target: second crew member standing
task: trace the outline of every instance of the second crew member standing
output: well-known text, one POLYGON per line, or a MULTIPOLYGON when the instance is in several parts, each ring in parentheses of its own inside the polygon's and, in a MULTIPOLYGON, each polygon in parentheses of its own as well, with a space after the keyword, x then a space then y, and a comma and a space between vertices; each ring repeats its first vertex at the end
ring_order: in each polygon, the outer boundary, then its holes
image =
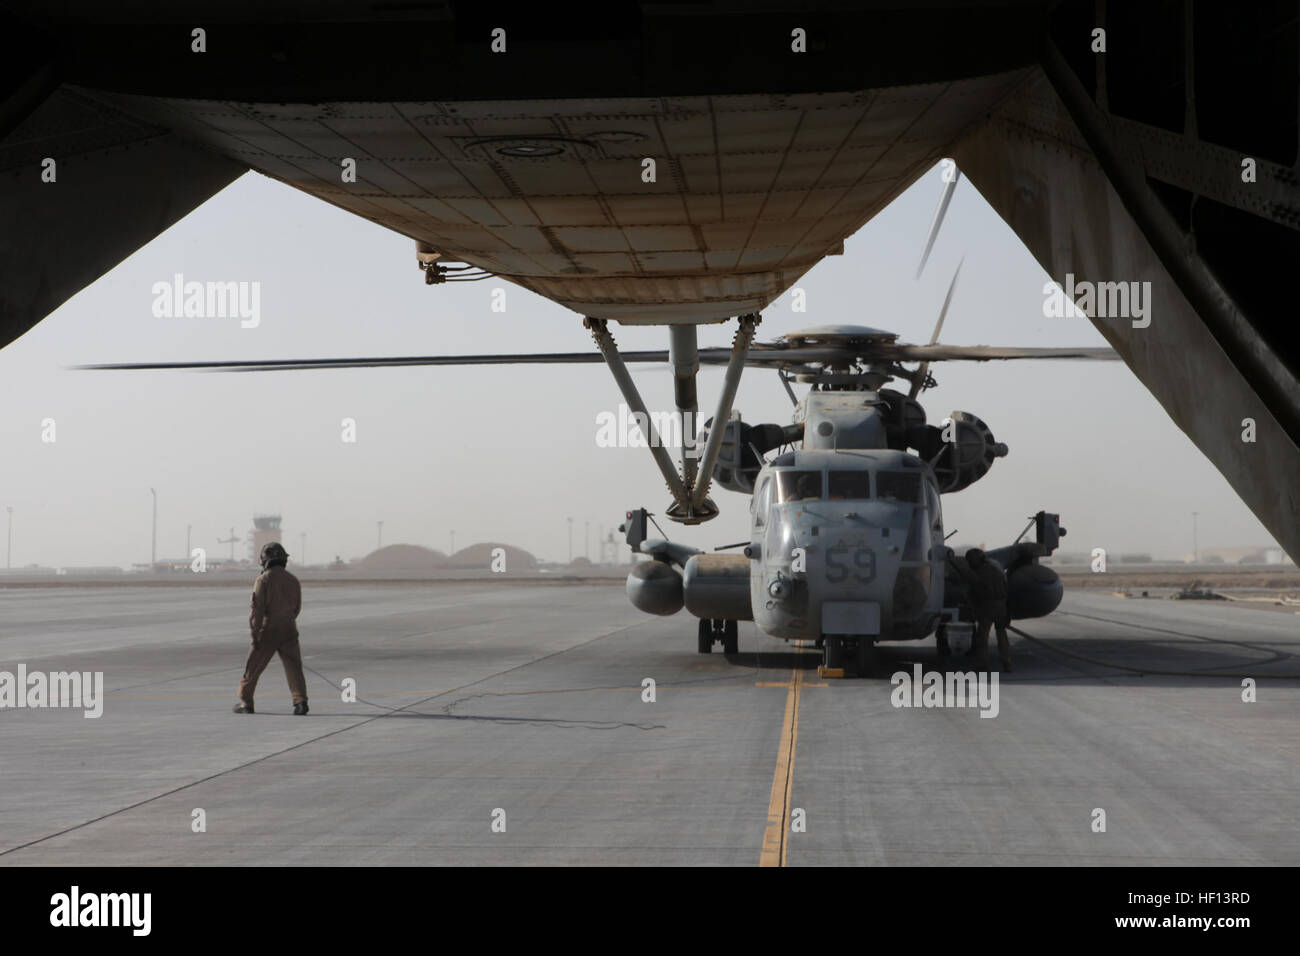
POLYGON ((983 659, 986 654, 990 627, 995 628, 1000 659, 1003 671, 1009 672, 1013 670, 1006 627, 1008 621, 1007 596, 1008 592, 1005 574, 1000 567, 988 559, 982 549, 970 549, 965 556, 969 573, 963 576, 966 581, 970 602, 976 618, 976 632, 970 655, 983 659))

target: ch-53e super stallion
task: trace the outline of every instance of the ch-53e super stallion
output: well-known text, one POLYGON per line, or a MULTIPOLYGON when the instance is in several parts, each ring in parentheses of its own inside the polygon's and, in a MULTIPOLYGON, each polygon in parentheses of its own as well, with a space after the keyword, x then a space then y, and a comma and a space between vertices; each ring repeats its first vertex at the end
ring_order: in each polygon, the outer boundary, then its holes
MULTIPOLYGON (((950 633, 970 637, 963 559, 946 548, 940 495, 961 490, 988 474, 994 460, 1008 452, 979 417, 958 410, 938 425, 929 425, 916 393, 932 381, 928 361, 957 358, 1107 358, 1108 349, 1034 350, 901 346, 893 333, 857 326, 830 326, 793 333, 752 364, 775 364, 796 408, 792 425, 750 425, 735 417, 702 435, 708 456, 710 433, 723 435, 711 476, 723 488, 750 494, 750 534, 742 555, 708 553, 666 540, 647 540, 647 510, 629 511, 624 529, 632 549, 654 559, 634 566, 626 582, 630 601, 643 612, 668 616, 684 608, 698 618, 698 651, 706 654, 719 642, 727 654, 738 651, 738 621, 753 621, 763 633, 788 640, 814 640, 823 651, 823 673, 840 674, 848 656, 861 676, 871 671, 877 641, 918 640, 935 633, 941 655, 950 653, 950 633), (912 381, 910 395, 882 386, 895 376, 912 381), (790 387, 791 377, 812 387, 801 401, 790 387), (922 366, 909 373, 896 361, 924 356, 922 366)), ((1063 596, 1060 578, 1037 560, 1053 551, 1063 531, 1058 515, 1038 512, 1036 542, 1014 542, 987 555, 1008 574, 1008 611, 1012 620, 1044 616, 1055 609, 1063 596)))

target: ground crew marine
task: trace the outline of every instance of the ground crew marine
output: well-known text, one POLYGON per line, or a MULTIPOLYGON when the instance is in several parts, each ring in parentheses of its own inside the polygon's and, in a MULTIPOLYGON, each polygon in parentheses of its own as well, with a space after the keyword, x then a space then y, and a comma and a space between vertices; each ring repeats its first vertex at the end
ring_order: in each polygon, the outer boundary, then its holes
POLYGON ((1009 644, 1006 627, 1008 621, 1006 577, 1001 568, 993 562, 979 549, 970 549, 965 556, 970 573, 966 578, 968 585, 968 593, 976 619, 976 630, 971 654, 981 658, 986 654, 990 627, 996 628, 997 640, 1002 669, 1009 672, 1012 668, 1009 644))
POLYGON ((292 696, 294 715, 308 714, 307 694, 296 621, 301 608, 301 587, 297 578, 286 569, 288 554, 279 542, 272 542, 264 547, 259 557, 264 570, 256 580, 253 590, 249 623, 252 642, 238 690, 239 703, 234 706, 234 713, 254 714, 254 694, 259 677, 276 653, 280 656, 292 696))

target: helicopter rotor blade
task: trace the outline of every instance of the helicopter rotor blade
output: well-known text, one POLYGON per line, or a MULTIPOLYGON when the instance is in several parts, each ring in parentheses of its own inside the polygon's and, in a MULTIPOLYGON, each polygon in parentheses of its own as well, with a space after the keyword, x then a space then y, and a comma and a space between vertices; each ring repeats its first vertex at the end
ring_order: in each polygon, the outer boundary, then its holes
MULTIPOLYGON (((567 353, 535 353, 423 356, 385 356, 346 358, 185 361, 177 362, 101 363, 72 366, 75 370, 143 371, 158 370, 190 370, 220 372, 248 372, 400 367, 552 364, 604 364, 604 358, 599 352, 571 352, 567 353)), ((779 345, 756 344, 746 364, 751 367, 770 367, 774 361, 821 362, 852 361, 853 355, 838 347, 792 348, 779 345)), ((665 364, 670 360, 667 350, 621 352, 624 362, 665 364)), ((699 359, 702 366, 726 365, 730 359, 731 348, 700 348, 699 359)))
MULTIPOLYGON (((937 343, 952 299, 964 259, 960 260, 955 271, 946 294, 941 310, 929 343, 932 347, 937 343)), ((909 392, 909 398, 915 399, 924 386, 929 370, 929 362, 923 362, 918 368, 914 374, 909 392)))
MULTIPOLYGON (((395 356, 277 360, 121 363, 80 365, 72 367, 79 370, 193 370, 231 372, 284 371, 359 368, 537 364, 604 364, 604 358, 599 352, 577 352, 573 353, 541 353, 419 356, 409 357, 395 356)), ((667 351, 623 352, 625 362, 667 362, 667 351)))
POLYGON ((935 327, 932 334, 929 344, 933 345, 937 343, 949 309, 964 260, 964 255, 958 265, 951 280, 935 327))
MULTIPOLYGON (((826 346, 790 346, 755 343, 746 359, 746 367, 765 368, 815 364, 839 366, 870 362, 1033 359, 1118 359, 1117 353, 1107 348, 961 346, 876 343, 857 348, 826 346)), ((598 353, 577 352, 424 356, 388 356, 361 358, 328 358, 285 360, 107 363, 72 366, 76 370, 146 371, 155 370, 190 370, 220 372, 262 372, 395 367, 573 364, 601 364, 605 359, 598 353)), ((625 363, 668 363, 667 350, 623 352, 625 363)), ((701 366, 725 366, 732 355, 729 348, 699 349, 699 359, 701 366)))
POLYGON ((926 243, 914 278, 919 279, 933 247, 955 190, 960 174, 954 162, 952 179, 947 180, 928 233, 926 243))
POLYGON ((891 358, 903 361, 921 360, 927 362, 956 360, 975 361, 1031 359, 1049 360, 1074 359, 1109 361, 1120 359, 1118 353, 1107 347, 1010 347, 990 346, 914 345, 892 344, 881 350, 891 358))

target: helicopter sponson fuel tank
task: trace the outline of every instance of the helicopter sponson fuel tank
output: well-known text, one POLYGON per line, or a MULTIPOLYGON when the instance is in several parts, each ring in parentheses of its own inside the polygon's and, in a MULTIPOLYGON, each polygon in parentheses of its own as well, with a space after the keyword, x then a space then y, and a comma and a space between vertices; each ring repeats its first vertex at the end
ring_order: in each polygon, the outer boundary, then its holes
POLYGON ((627 595, 633 606, 646 613, 662 616, 674 615, 684 607, 696 617, 729 620, 753 620, 750 599, 750 561, 742 556, 699 553, 689 557, 681 571, 666 561, 652 560, 635 565, 629 573, 626 584, 627 595))
POLYGON ((1053 569, 1038 564, 1028 564, 1014 569, 1008 573, 1008 614, 1014 620, 1043 617, 1053 612, 1059 605, 1063 597, 1064 589, 1062 581, 1053 569))
MULTIPOLYGON (((986 557, 1005 571, 1007 578, 1007 609, 1010 620, 1021 620, 1044 617, 1052 613, 1060 605, 1064 592, 1063 582, 1052 568, 1036 563, 1038 558, 1049 552, 1039 541, 1015 544, 986 552, 986 557)), ((950 606, 969 606, 969 600, 962 574, 956 566, 967 568, 965 556, 946 549, 949 556, 944 588, 950 606)))
POLYGON ((1065 587, 1056 572, 1051 568, 1038 563, 1038 558, 1049 554, 1056 549, 1058 536, 1066 533, 1056 522, 1057 516, 1041 512, 1036 516, 1040 525, 1037 542, 1017 542, 1009 546, 988 551, 988 558, 1003 568, 1007 576, 1008 593, 1007 597, 1008 613, 1013 621, 1047 616, 1060 605, 1065 587), (1051 522, 1050 526, 1043 526, 1044 518, 1051 522))
POLYGON ((651 560, 634 565, 627 577, 626 592, 630 602, 639 610, 645 613, 660 616, 669 616, 681 610, 684 602, 682 576, 676 568, 661 560, 651 560))
POLYGON ((696 617, 729 620, 753 620, 751 601, 751 568, 749 559, 741 555, 698 554, 688 560, 683 571, 684 604, 687 610, 696 617))

